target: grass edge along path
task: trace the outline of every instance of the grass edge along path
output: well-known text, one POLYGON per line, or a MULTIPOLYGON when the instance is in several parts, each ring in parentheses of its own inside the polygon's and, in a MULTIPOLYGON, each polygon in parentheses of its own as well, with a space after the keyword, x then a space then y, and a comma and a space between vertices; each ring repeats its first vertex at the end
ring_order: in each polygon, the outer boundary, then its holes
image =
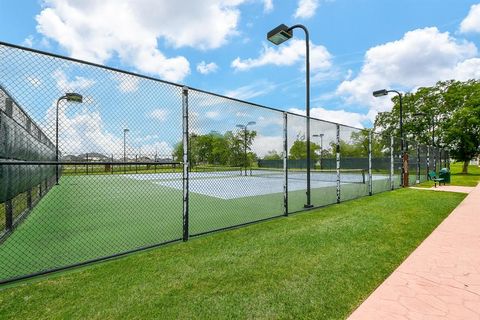
POLYGON ((347 317, 435 228, 466 196, 456 193, 439 193, 408 189, 402 189, 359 199, 296 215, 225 232, 215 234, 106 262, 7 288, 0 291, 0 318, 88 318, 92 319, 115 318, 304 318, 339 319, 347 317))

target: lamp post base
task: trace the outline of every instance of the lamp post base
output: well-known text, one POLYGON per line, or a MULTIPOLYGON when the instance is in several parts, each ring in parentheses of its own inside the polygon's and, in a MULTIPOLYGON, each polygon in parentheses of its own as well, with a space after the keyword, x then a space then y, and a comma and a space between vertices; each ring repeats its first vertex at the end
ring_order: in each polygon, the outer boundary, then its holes
POLYGON ((306 204, 305 203, 304 208, 312 208, 315 207, 311 204, 306 204))

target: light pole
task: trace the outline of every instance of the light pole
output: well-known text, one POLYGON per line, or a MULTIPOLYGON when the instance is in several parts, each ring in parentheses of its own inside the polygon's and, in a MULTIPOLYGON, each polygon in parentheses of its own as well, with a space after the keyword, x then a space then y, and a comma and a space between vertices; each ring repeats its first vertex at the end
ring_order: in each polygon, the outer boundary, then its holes
POLYGON ((237 124, 236 127, 244 129, 244 157, 245 173, 245 177, 247 174, 247 127, 250 125, 255 125, 256 123, 255 121, 251 121, 244 125, 242 124, 237 124))
POLYGON ((309 46, 309 33, 306 27, 300 24, 292 25, 294 26, 289 27, 284 24, 281 24, 267 33, 267 39, 275 45, 279 45, 293 37, 293 29, 300 28, 305 32, 306 56, 306 114, 307 120, 306 131, 307 139, 306 143, 307 161, 307 204, 304 205, 305 208, 310 208, 314 206, 311 203, 311 183, 310 179, 311 171, 310 138, 310 69, 309 46))
POLYGON ((123 131, 123 147, 124 159, 123 157, 124 165, 124 175, 126 172, 126 161, 127 163, 126 156, 126 133, 130 131, 129 130, 128 128, 124 128, 123 131))
POLYGON ((323 166, 322 163, 323 158, 321 157, 323 157, 322 152, 323 154, 323 140, 324 134, 323 133, 319 134, 314 134, 313 137, 320 137, 320 170, 324 169, 321 167, 323 166))
POLYGON ((402 173, 401 177, 402 181, 402 186, 406 187, 405 182, 405 177, 404 179, 405 170, 405 160, 406 162, 405 155, 404 145, 403 132, 403 111, 402 96, 400 92, 396 90, 392 90, 383 89, 372 92, 374 97, 379 97, 388 95, 388 93, 396 93, 399 97, 400 109, 400 113, 399 122, 401 143, 402 161, 402 173))
POLYGON ((83 101, 83 96, 77 93, 66 93, 65 95, 57 99, 56 108, 56 163, 57 161, 56 170, 56 183, 58 186, 59 182, 59 168, 58 164, 59 158, 59 107, 60 101, 65 100, 68 102, 73 102, 82 103, 83 101))

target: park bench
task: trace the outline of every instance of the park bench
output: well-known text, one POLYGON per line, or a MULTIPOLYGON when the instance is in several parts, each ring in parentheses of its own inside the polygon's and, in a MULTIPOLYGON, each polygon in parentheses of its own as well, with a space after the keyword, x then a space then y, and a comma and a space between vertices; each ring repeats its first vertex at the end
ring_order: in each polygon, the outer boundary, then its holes
POLYGON ((439 187, 443 181, 444 186, 445 184, 445 180, 446 179, 437 177, 435 171, 430 171, 428 174, 429 179, 433 181, 434 181, 434 185, 436 189, 436 185, 438 181, 439 187))

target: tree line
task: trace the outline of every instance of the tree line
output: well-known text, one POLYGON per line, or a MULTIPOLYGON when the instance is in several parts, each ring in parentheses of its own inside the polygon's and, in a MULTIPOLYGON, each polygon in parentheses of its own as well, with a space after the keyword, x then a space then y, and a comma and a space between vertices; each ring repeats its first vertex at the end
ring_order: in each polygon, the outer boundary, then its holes
MULTIPOLYGON (((405 139, 448 149, 451 158, 463 162, 463 172, 468 173, 468 162, 480 154, 480 80, 459 81, 451 80, 438 82, 435 86, 418 88, 415 92, 403 94, 403 129, 405 139)), ((394 106, 391 112, 379 113, 374 121, 375 130, 380 132, 386 139, 391 135, 399 137, 399 124, 400 106, 398 97, 393 97, 394 106)))

